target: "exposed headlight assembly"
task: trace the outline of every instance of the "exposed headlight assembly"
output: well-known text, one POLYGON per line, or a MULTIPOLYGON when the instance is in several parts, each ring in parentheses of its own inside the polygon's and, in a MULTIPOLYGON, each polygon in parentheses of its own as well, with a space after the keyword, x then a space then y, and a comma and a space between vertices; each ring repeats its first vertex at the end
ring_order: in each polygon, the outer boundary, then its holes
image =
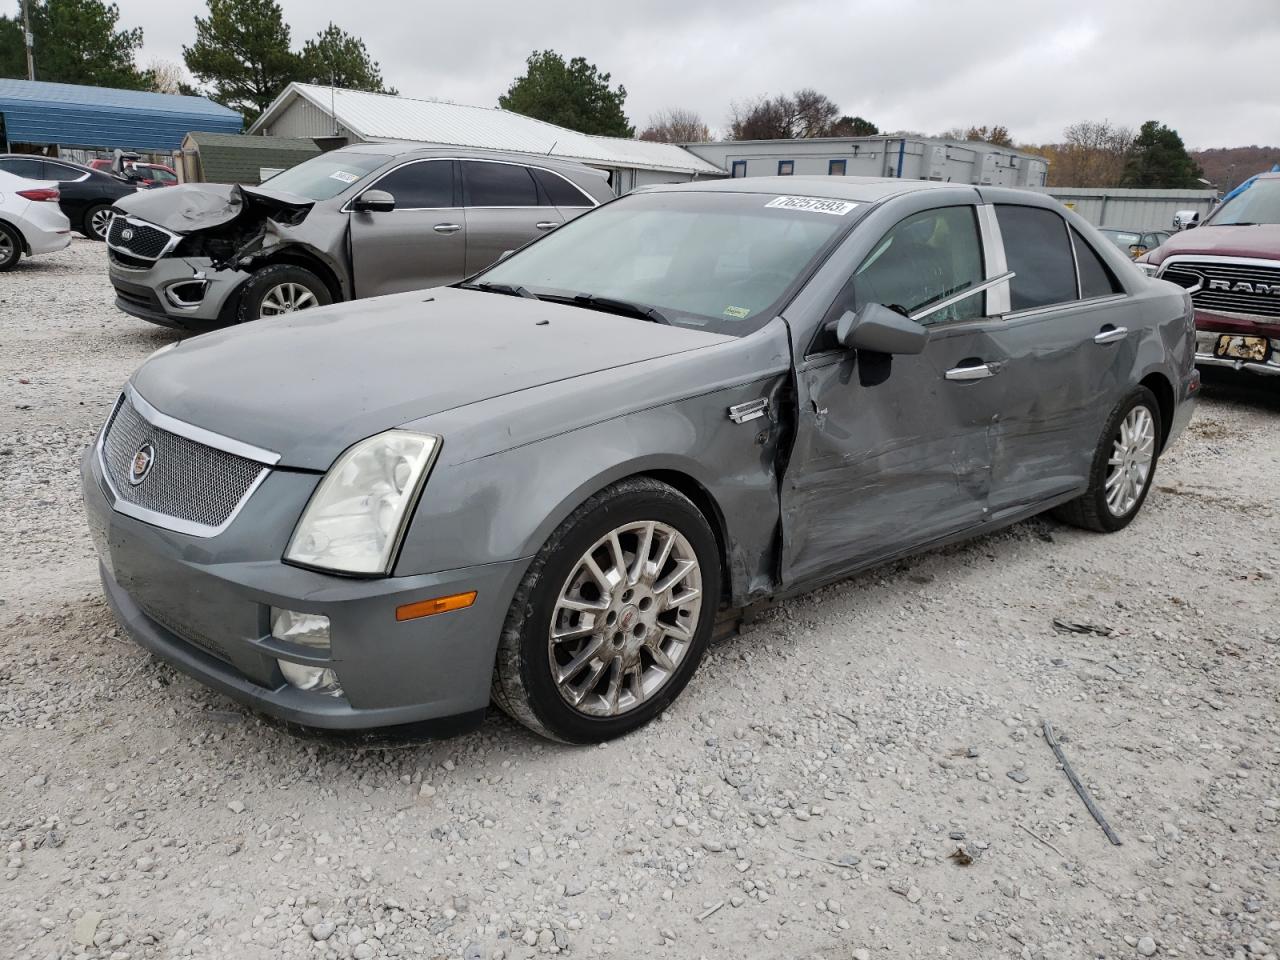
POLYGON ((1155 277, 1159 269, 1159 265, 1139 260, 1134 262, 1144 274, 1149 277, 1155 277))
POLYGON ((336 572, 363 575, 388 575, 414 504, 442 442, 439 437, 400 430, 391 430, 362 441, 346 450, 328 471, 311 498, 297 526, 285 554, 286 561, 336 572))

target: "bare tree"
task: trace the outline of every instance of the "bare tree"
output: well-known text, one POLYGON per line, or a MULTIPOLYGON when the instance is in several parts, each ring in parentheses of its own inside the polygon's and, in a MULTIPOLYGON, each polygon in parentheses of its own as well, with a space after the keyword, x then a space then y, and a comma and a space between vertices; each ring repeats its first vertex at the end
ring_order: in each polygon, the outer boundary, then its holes
POLYGON ((962 141, 978 141, 1011 148, 1014 144, 1008 128, 1002 125, 982 126, 973 125, 966 128, 954 127, 937 134, 935 138, 962 141))
POLYGON ((681 143, 704 142, 711 140, 710 130, 699 114, 694 111, 682 108, 670 108, 650 116, 648 126, 640 135, 641 140, 670 143, 681 143))
POLYGON ((845 135, 839 127, 844 119, 853 124, 854 118, 842 118, 838 106, 826 96, 810 88, 797 90, 794 94, 763 97, 732 105, 729 124, 732 140, 795 139, 845 135))
POLYGON ((1050 159, 1049 186, 1118 186, 1123 175, 1126 156, 1135 137, 1132 128, 1113 125, 1109 120, 1097 121, 1083 121, 1069 125, 1064 132, 1064 142, 1042 146, 1038 151, 1050 159))
POLYGON ((189 87, 184 69, 175 62, 156 57, 149 62, 145 72, 150 78, 151 88, 156 92, 168 94, 177 94, 185 92, 189 87))

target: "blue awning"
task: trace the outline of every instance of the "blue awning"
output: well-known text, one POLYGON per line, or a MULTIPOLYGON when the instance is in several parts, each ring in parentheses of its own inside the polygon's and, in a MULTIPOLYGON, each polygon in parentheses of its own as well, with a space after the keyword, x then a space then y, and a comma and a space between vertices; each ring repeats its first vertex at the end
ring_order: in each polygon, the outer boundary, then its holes
POLYGON ((0 112, 3 116, 10 144, 56 145, 92 149, 123 149, 165 151, 179 149, 183 136, 191 130, 237 133, 243 128, 241 115, 206 98, 36 81, 0 79, 0 112))

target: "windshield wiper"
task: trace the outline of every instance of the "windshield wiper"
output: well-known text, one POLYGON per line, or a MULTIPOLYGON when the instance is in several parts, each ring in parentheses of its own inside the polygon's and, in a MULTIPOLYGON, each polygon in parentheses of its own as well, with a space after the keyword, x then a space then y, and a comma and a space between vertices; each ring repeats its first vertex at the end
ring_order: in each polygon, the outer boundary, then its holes
POLYGON ((479 283, 463 283, 458 286, 462 288, 532 299, 541 299, 523 286, 503 283, 481 282, 479 283))
POLYGON ((671 325, 671 320, 655 307, 640 303, 592 294, 583 293, 573 295, 572 301, 584 307, 631 316, 657 323, 671 325))

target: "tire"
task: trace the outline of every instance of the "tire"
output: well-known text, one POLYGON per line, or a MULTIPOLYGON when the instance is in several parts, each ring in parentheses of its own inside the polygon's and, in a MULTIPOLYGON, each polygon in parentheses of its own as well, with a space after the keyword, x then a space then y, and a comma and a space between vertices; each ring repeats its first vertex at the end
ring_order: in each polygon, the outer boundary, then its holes
POLYGON ((313 271, 291 264, 278 264, 259 269, 240 287, 237 310, 237 322, 246 323, 267 316, 279 315, 331 304, 333 299, 327 286, 313 271), (286 309, 291 302, 296 305, 286 309))
POLYGON ((569 744, 604 742, 639 728, 659 714, 679 695, 697 668, 710 639, 720 598, 721 564, 715 536, 698 507, 675 489, 652 478, 634 478, 619 482, 588 499, 557 528, 534 559, 514 597, 500 639, 492 687, 492 700, 513 718, 540 735, 569 744), (607 593, 596 586, 594 602, 610 604, 598 612, 576 613, 560 605, 567 594, 572 603, 590 596, 596 580, 584 565, 586 555, 601 557, 596 568, 610 574, 618 572, 607 537, 617 531, 628 576, 607 593), (669 585, 664 596, 679 602, 664 610, 657 591, 692 559, 697 566, 669 585), (553 643, 552 629, 579 636, 553 643), (643 571, 634 558, 643 552, 650 558, 643 571), (593 643, 599 655, 582 656, 593 643), (655 648, 667 660, 664 665, 654 655, 655 648), (645 552, 645 532, 653 524, 645 552), (562 687, 552 670, 561 671, 562 687))
POLYGON ((1107 421, 1091 464, 1089 487, 1083 496, 1053 509, 1052 513, 1056 518, 1071 525, 1099 532, 1115 532, 1127 526, 1139 512, 1148 493, 1156 471, 1163 428, 1159 404, 1154 394, 1145 387, 1139 387, 1114 409, 1107 421), (1134 419, 1144 423, 1142 410, 1148 419, 1141 431, 1147 438, 1138 445, 1143 451, 1149 448, 1150 458, 1143 476, 1133 482, 1134 497, 1117 497, 1118 503, 1109 502, 1108 481, 1118 469, 1113 461, 1123 456, 1117 444, 1121 443, 1124 424, 1130 423, 1132 436, 1134 419))
POLYGON ((3 223, 0 223, 0 272, 5 272, 14 268, 20 260, 24 247, 23 240, 16 230, 3 223))
POLYGON ((110 205, 100 203, 89 206, 84 212, 80 231, 86 238, 96 241, 105 241, 110 222, 110 205))

